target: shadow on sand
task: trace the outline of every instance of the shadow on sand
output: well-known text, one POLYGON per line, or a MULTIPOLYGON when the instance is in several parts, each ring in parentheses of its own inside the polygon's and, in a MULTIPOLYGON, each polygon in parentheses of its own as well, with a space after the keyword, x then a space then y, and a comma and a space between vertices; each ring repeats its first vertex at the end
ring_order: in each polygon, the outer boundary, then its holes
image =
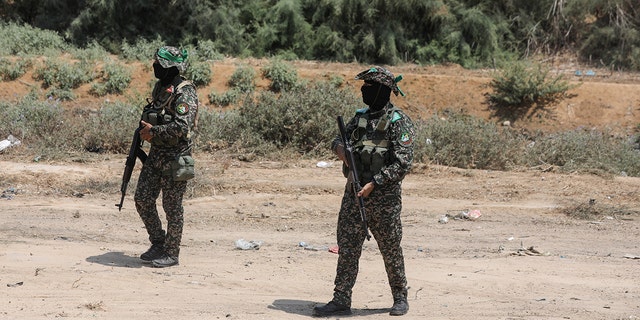
POLYGON ((140 268, 148 265, 144 263, 136 256, 131 256, 127 255, 122 252, 108 252, 103 254, 94 256, 87 257, 86 260, 87 262, 100 264, 108 266, 130 268, 140 268))
MULTIPOLYGON (((278 299, 273 302, 268 308, 283 311, 287 313, 300 315, 312 317, 313 312, 313 308, 317 305, 323 305, 323 303, 319 303, 312 301, 301 300, 287 299, 278 299)), ((366 316, 376 314, 387 313, 391 310, 389 308, 371 309, 357 309, 351 308, 352 315, 346 316, 340 316, 340 318, 343 318, 359 316, 366 316)))

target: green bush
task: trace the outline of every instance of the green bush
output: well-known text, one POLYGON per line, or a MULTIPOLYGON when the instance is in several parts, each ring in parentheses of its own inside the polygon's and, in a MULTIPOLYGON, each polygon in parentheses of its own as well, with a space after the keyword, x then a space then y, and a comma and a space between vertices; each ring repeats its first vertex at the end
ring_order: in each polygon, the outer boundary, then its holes
POLYGON ((136 106, 130 103, 116 102, 114 103, 104 103, 95 115, 91 115, 86 121, 90 124, 84 137, 83 142, 84 149, 93 152, 105 152, 128 153, 130 145, 142 111, 142 106, 136 106))
POLYGON ((224 93, 211 92, 208 96, 210 103, 222 107, 234 104, 243 96, 247 96, 255 90, 255 71, 251 66, 242 65, 235 70, 228 82, 230 89, 224 93))
POLYGON ((99 83, 93 83, 90 92, 95 95, 99 96, 103 96, 107 94, 122 94, 130 84, 131 80, 131 72, 126 66, 113 62, 106 62, 100 73, 99 83))
POLYGON ((220 53, 216 46, 214 42, 210 40, 205 40, 203 41, 199 41, 196 50, 197 55, 200 59, 205 61, 220 60, 224 59, 224 55, 220 53))
POLYGON ((88 61, 82 61, 74 63, 62 61, 54 59, 49 59, 44 61, 44 65, 37 66, 34 75, 34 79, 42 81, 45 88, 52 87, 63 89, 74 89, 85 83, 90 82, 93 78, 93 67, 88 61))
POLYGON ((304 155, 323 155, 327 153, 331 142, 337 134, 336 116, 341 115, 348 117, 353 116, 361 100, 349 89, 337 88, 326 82, 312 83, 308 88, 299 88, 289 91, 283 92, 279 95, 269 91, 262 93, 255 103, 251 101, 240 107, 240 111, 251 132, 270 144, 275 148, 290 148, 304 155))
POLYGON ((0 122, 0 135, 5 137, 10 133, 21 141, 23 146, 29 146, 30 149, 36 152, 43 152, 47 149, 52 155, 61 151, 78 150, 80 140, 79 138, 83 128, 74 125, 73 116, 66 114, 64 110, 57 101, 50 99, 43 101, 38 100, 36 92, 32 92, 15 103, 4 102, 0 102, 0 117, 4 120, 0 122))
POLYGON ((54 56, 58 54, 69 47, 63 38, 58 33, 54 31, 38 29, 28 25, 20 25, 13 23, 0 23, 0 55, 19 55, 23 54, 34 55, 45 55, 54 56))
POLYGON ((33 63, 31 59, 25 58, 19 58, 15 61, 5 58, 0 58, 0 77, 2 80, 9 81, 15 80, 21 77, 32 67, 33 63))
POLYGON ((211 92, 208 96, 209 103, 219 107, 225 107, 236 103, 242 95, 240 91, 236 89, 231 89, 223 93, 211 92))
POLYGON ((640 154, 628 140, 620 138, 608 132, 602 132, 594 130, 578 129, 570 131, 561 132, 539 137, 529 145, 524 156, 528 166, 549 165, 558 167, 565 172, 584 172, 614 174, 623 174, 635 176, 640 175, 640 154))
POLYGON ((72 57, 78 60, 90 61, 101 60, 106 60, 109 56, 109 52, 104 48, 96 41, 93 41, 88 44, 82 48, 71 48, 70 50, 72 57))
POLYGON ((274 59, 262 69, 262 76, 269 80, 270 80, 270 84, 269 89, 274 92, 278 92, 290 90, 294 88, 298 83, 298 79, 297 72, 293 66, 281 60, 274 59))
POLYGON ((206 61, 201 61, 188 59, 191 60, 185 73, 185 77, 193 82, 197 86, 204 86, 208 85, 211 81, 212 75, 211 64, 206 61))
POLYGON ((242 93, 253 92, 256 86, 255 81, 256 71, 252 67, 245 65, 239 65, 229 79, 228 83, 230 87, 236 89, 242 93))
POLYGON ((159 48, 165 45, 163 41, 159 37, 154 40, 150 41, 146 39, 137 40, 134 44, 130 44, 126 41, 124 41, 121 47, 120 55, 125 59, 131 61, 141 61, 143 62, 152 60, 154 57, 154 55, 159 48))
POLYGON ((75 95, 71 89, 52 87, 48 87, 50 88, 46 91, 45 96, 49 99, 54 99, 62 101, 67 101, 74 100, 76 96, 75 95))
POLYGON ((196 139, 196 148, 207 151, 214 151, 233 147, 237 149, 242 149, 251 146, 258 146, 265 143, 256 135, 251 133, 246 123, 238 110, 233 110, 219 111, 202 108, 198 111, 199 115, 198 125, 196 139))
POLYGON ((426 121, 422 120, 415 121, 416 129, 416 137, 414 147, 416 161, 423 162, 432 161, 441 165, 464 168, 505 170, 516 164, 521 157, 521 147, 523 143, 523 138, 509 130, 496 127, 496 125, 478 118, 463 114, 449 113, 444 119, 438 116, 434 116, 426 121))
POLYGON ((563 99, 566 95, 568 90, 574 87, 567 82, 562 75, 550 76, 550 69, 539 64, 530 65, 528 62, 518 61, 508 65, 493 77, 490 86, 494 91, 488 94, 488 100, 492 107, 496 110, 496 114, 504 118, 516 119, 520 118, 529 112, 530 108, 536 105, 536 110, 545 108, 548 104, 563 99))

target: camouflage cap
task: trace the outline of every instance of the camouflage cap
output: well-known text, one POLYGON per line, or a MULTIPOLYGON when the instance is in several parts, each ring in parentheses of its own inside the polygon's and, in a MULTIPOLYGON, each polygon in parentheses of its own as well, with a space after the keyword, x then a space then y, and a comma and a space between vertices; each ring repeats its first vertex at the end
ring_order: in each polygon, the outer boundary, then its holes
POLYGON ((399 94, 405 96, 404 92, 398 87, 397 83, 403 79, 402 75, 395 77, 391 72, 384 68, 379 66, 374 66, 356 75, 355 79, 358 80, 372 81, 377 82, 391 88, 396 96, 399 94))
POLYGON ((178 48, 171 46, 163 46, 157 50, 155 54, 155 58, 160 64, 164 68, 170 68, 168 67, 176 66, 181 73, 185 71, 187 66, 187 62, 186 61, 188 57, 188 53, 186 49, 180 50, 178 48))

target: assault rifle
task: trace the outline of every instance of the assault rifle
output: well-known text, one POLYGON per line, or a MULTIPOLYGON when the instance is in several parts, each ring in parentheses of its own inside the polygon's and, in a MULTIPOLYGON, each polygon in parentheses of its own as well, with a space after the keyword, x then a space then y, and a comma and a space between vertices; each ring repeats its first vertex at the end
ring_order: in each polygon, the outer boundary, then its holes
POLYGON ((129 153, 126 159, 125 167, 122 179, 121 189, 121 196, 120 203, 115 205, 119 208, 119 211, 121 211, 127 188, 129 182, 136 162, 136 158, 139 158, 143 165, 147 158, 147 154, 141 149, 142 142, 139 134, 141 127, 139 126, 135 131, 130 148, 129 153))
POLYGON ((353 150, 348 137, 346 133, 346 128, 342 116, 338 116, 337 121, 340 133, 340 136, 344 147, 346 160, 348 168, 354 195, 357 199, 359 209, 364 230, 366 231, 366 239, 370 240, 371 236, 368 229, 365 207, 364 206, 364 200, 362 196, 358 196, 358 192, 360 192, 362 188, 360 184, 359 177, 355 163, 353 154, 353 150))

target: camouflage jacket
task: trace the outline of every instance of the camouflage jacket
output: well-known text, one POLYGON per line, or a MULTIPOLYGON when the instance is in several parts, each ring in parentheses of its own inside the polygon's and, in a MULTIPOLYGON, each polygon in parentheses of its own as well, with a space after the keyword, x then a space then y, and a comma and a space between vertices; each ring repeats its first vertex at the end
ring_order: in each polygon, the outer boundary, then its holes
POLYGON ((192 137, 199 103, 197 94, 194 85, 179 76, 169 85, 163 87, 159 81, 156 83, 152 92, 152 100, 151 107, 163 113, 162 120, 151 128, 153 136, 151 143, 151 148, 158 152, 171 155, 186 154, 191 153, 192 143, 192 137))

